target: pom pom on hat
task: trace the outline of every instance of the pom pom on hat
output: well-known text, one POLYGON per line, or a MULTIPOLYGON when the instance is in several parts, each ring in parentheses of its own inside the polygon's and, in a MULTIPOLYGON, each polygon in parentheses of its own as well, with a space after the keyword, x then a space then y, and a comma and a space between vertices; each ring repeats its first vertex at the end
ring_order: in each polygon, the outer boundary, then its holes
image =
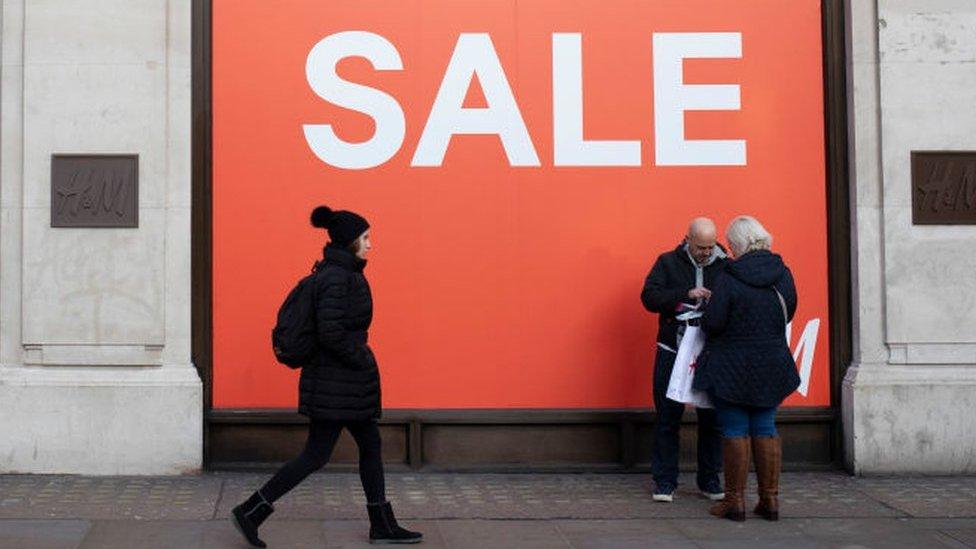
POLYGON ((369 228, 369 224, 367 220, 354 212, 342 210, 334 211, 325 205, 316 207, 311 213, 310 220, 313 227, 326 229, 333 244, 340 247, 347 247, 369 228))
POLYGON ((328 206, 317 206, 312 212, 310 218, 312 227, 321 228, 327 228, 334 217, 334 213, 328 206))

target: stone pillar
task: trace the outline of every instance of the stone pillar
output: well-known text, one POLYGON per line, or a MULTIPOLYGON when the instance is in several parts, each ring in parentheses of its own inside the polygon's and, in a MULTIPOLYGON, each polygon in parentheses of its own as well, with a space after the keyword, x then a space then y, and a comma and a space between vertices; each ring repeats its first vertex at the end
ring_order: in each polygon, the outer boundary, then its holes
POLYGON ((923 473, 976 473, 976 440, 971 425, 976 413, 976 255, 970 250, 976 239, 975 226, 913 226, 910 152, 939 150, 976 151, 976 27, 976 4, 967 0, 848 0, 850 32, 849 77, 853 260, 854 360, 844 381, 842 396, 847 465, 856 473, 918 472, 923 473))
POLYGON ((191 0, 2 0, 2 91, 0 152, 2 207, 0 253, 0 472, 107 474, 171 474, 198 471, 202 458, 202 386, 190 355, 191 58, 191 0), (137 229, 51 228, 51 171, 52 155, 65 153, 138 154, 139 189, 137 229))

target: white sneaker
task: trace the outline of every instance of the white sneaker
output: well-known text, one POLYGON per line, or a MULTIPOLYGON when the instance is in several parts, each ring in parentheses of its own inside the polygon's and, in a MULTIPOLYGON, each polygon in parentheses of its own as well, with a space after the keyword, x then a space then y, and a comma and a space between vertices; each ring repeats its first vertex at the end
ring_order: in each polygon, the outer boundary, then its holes
POLYGON ((724 492, 718 492, 714 493, 703 491, 701 491, 701 495, 706 498, 712 501, 719 501, 723 500, 725 496, 724 492))
POLYGON ((673 502, 673 497, 674 489, 670 490, 656 490, 652 497, 653 501, 658 502, 664 502, 668 503, 673 502))

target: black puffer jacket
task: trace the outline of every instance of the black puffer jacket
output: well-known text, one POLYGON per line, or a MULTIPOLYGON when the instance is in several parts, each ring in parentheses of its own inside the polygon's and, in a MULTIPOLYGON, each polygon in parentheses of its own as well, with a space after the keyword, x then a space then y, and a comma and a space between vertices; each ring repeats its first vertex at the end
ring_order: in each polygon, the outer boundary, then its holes
MULTIPOLYGON (((675 319, 678 307, 682 303, 694 304, 694 300, 687 298, 688 292, 695 287, 696 277, 696 269, 682 242, 673 250, 660 255, 647 276, 641 294, 642 305, 650 312, 659 313, 659 324, 657 341, 671 348, 677 349, 678 329, 681 322, 675 319)), ((718 246, 721 252, 712 263, 703 269, 704 288, 712 289, 715 277, 723 269, 722 265, 726 262, 724 249, 718 246)))
POLYGON ((792 274, 779 256, 766 251, 755 251, 729 263, 716 281, 712 297, 705 310, 701 325, 708 339, 697 361, 694 387, 732 403, 761 407, 777 406, 798 387, 800 381, 794 360, 785 339, 785 322, 783 307, 773 288, 777 289, 785 300, 787 316, 791 321, 797 306, 797 295, 792 274))
POLYGON ((363 273, 366 262, 345 249, 326 246, 323 264, 316 273, 314 290, 319 351, 312 364, 302 369, 299 386, 299 412, 313 419, 349 421, 356 421, 379 417, 381 412, 380 382, 376 359, 367 344, 368 332, 372 319, 372 299, 369 285, 363 273))

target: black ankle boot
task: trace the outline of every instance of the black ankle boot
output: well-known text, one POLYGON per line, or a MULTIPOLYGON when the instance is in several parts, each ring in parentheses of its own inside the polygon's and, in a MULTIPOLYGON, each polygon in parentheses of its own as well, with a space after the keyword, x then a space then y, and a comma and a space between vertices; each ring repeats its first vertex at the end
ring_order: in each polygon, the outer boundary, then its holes
POLYGON ((265 548, 267 544, 258 537, 258 528, 274 511, 273 505, 264 498, 260 491, 256 491, 248 500, 233 509, 231 519, 237 529, 253 547, 265 548))
POLYGON ((400 527, 397 522, 393 513, 391 504, 387 502, 368 504, 367 509, 371 525, 369 535, 371 544, 412 544, 421 542, 424 536, 418 532, 413 532, 400 527))

